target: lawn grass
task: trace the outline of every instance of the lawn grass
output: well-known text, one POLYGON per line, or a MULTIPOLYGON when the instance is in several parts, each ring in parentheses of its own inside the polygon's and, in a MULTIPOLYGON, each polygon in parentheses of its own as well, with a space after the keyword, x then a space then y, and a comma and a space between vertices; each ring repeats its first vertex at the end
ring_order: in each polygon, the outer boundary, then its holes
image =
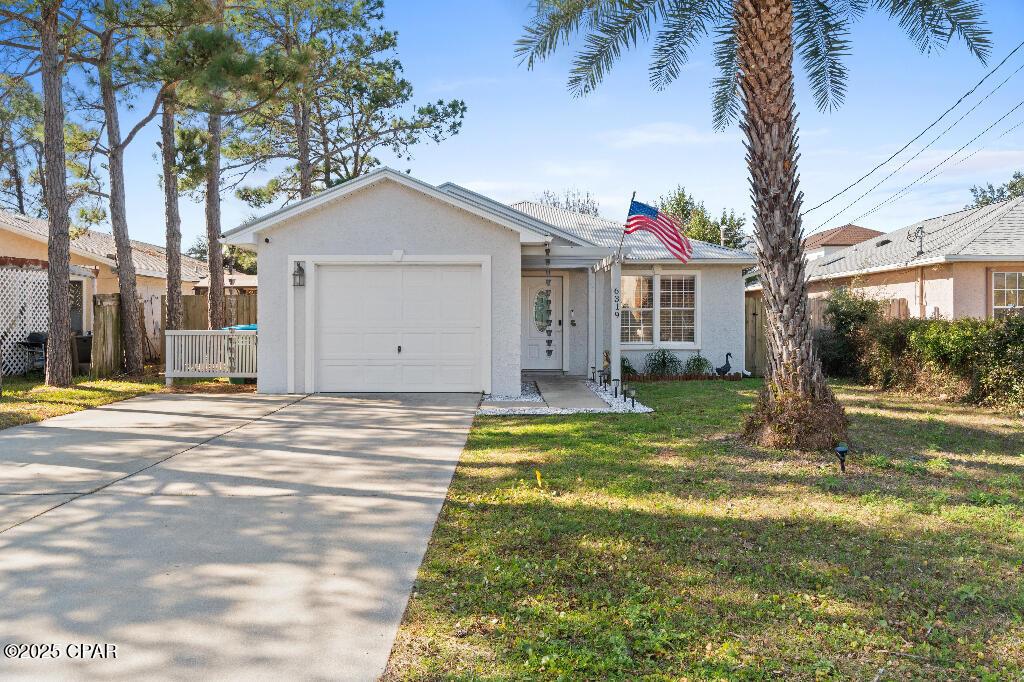
POLYGON ((3 377, 3 393, 0 399, 0 430, 126 399, 149 393, 170 391, 175 392, 233 392, 251 390, 251 387, 230 384, 223 380, 203 380, 181 381, 172 389, 165 388, 163 377, 153 374, 138 380, 109 379, 97 380, 84 376, 76 377, 72 385, 64 388, 46 386, 40 377, 34 374, 27 377, 3 377))
POLYGON ((840 476, 834 456, 751 450, 734 438, 759 384, 749 381, 642 385, 637 397, 658 410, 652 415, 578 415, 544 418, 478 417, 420 572, 384 678, 391 680, 818 679, 1022 679, 1024 672, 1024 525, 1021 518, 1024 441, 1021 421, 987 411, 836 385, 853 421, 848 474, 840 476))

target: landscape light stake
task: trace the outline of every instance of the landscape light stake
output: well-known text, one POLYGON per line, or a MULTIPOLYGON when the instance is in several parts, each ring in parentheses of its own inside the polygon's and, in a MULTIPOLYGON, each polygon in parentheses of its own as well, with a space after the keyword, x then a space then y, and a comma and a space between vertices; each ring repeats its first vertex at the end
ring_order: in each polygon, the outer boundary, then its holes
POLYGON ((617 379, 613 379, 612 382, 614 385, 614 398, 618 398, 619 381, 621 380, 617 379))
POLYGON ((635 409, 636 400, 635 402, 636 391, 635 388, 630 388, 626 393, 631 401, 631 407, 635 409))
POLYGON ((846 472, 845 466, 845 462, 846 456, 849 450, 849 446, 845 442, 841 442, 835 447, 835 451, 840 463, 841 472, 844 473, 846 472))

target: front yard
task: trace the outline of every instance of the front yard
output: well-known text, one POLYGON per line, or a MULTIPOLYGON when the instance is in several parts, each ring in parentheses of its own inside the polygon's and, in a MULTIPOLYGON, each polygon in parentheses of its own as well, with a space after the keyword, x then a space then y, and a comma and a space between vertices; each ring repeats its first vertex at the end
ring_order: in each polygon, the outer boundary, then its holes
POLYGON ((1024 423, 990 412, 837 385, 853 421, 848 474, 840 476, 835 458, 751 450, 733 439, 759 384, 748 381, 646 385, 637 398, 657 409, 655 415, 583 415, 543 418, 478 417, 433 537, 393 651, 386 679, 665 679, 1020 679, 1024 672, 1024 536, 1021 487, 1024 476, 1024 423))
POLYGON ((114 379, 97 380, 82 376, 76 378, 71 386, 63 388, 46 386, 38 375, 3 377, 3 390, 0 399, 0 430, 126 399, 149 393, 182 390, 193 392, 237 392, 252 391, 252 386, 230 384, 223 380, 179 380, 176 387, 167 389, 161 376, 154 373, 138 380, 114 379))

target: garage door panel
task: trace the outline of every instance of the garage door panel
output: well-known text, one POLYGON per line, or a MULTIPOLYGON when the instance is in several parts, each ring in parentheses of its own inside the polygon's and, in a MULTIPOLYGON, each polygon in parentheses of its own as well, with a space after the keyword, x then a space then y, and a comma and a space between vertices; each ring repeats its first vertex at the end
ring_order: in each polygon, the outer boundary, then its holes
POLYGON ((453 356, 463 356, 474 360, 479 347, 479 332, 475 331, 457 332, 443 332, 439 334, 440 340, 440 344, 442 356, 449 358, 453 356))
POLYGON ((316 315, 316 390, 325 392, 382 391, 479 391, 483 386, 481 374, 481 267, 469 265, 419 265, 397 264, 378 266, 343 265, 318 267, 316 315))
POLYGON ((439 335, 435 332, 405 332, 401 334, 402 344, 402 359, 407 360, 420 359, 424 357, 428 358, 432 358, 438 355, 441 351, 439 340, 439 335))

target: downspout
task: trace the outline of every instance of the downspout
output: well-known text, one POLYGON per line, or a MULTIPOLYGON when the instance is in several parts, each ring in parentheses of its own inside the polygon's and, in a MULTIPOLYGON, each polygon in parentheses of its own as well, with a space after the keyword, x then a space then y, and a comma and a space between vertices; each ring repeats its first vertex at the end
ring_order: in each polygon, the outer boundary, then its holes
POLYGON ((921 266, 918 269, 918 292, 919 312, 919 316, 922 320, 927 318, 927 310, 925 298, 925 291, 924 268, 925 267, 921 266))

